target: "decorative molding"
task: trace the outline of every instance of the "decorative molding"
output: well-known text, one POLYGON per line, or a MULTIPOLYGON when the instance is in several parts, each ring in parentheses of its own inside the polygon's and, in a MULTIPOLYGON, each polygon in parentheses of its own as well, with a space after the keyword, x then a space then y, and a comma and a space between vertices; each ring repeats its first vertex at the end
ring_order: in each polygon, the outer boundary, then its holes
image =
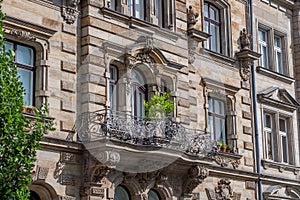
POLYGON ((15 37, 21 40, 35 41, 36 39, 36 37, 28 31, 17 29, 12 29, 9 31, 9 35, 10 34, 15 37))
POLYGON ((292 172, 296 175, 298 175, 300 170, 300 167, 298 167, 286 164, 280 163, 275 162, 266 160, 262 160, 262 165, 264 169, 273 168, 277 168, 279 172, 283 173, 284 171, 288 171, 292 172))
POLYGON ((186 194, 191 194, 194 189, 201 183, 202 183, 205 178, 209 175, 209 173, 208 169, 202 166, 197 166, 199 165, 195 166, 194 166, 189 169, 188 176, 183 185, 183 193, 186 194))
POLYGON ((90 192, 93 196, 97 196, 104 197, 105 195, 105 188, 93 187, 90 188, 90 192))
POLYGON ((58 196, 58 200, 76 200, 76 197, 68 196, 58 196))
POLYGON ((102 164, 107 166, 111 168, 116 167, 117 163, 118 164, 120 160, 120 154, 118 152, 110 151, 103 151, 105 152, 101 152, 97 155, 97 160, 99 160, 102 164))
POLYGON ((38 171, 37 176, 37 180, 45 180, 47 177, 49 171, 49 167, 42 167, 38 166, 37 173, 38 171))
POLYGON ((208 154, 208 157, 212 159, 219 165, 222 167, 227 167, 230 163, 234 169, 237 169, 239 166, 241 162, 240 160, 242 156, 240 155, 230 153, 220 152, 212 152, 208 154))
POLYGON ((74 175, 70 174, 61 174, 60 181, 61 184, 64 185, 75 185, 75 182, 74 175))
POLYGON ((74 23, 76 19, 79 14, 78 6, 80 1, 80 0, 63 0, 62 13, 62 15, 67 24, 72 24, 74 23))
POLYGON ((256 71, 260 74, 264 75, 268 77, 270 77, 277 80, 290 84, 294 83, 295 81, 295 79, 291 77, 281 74, 265 68, 258 66, 257 68, 256 66, 256 71))
POLYGON ((68 163, 76 163, 77 161, 77 159, 76 154, 71 153, 67 152, 61 152, 61 154, 60 158, 61 162, 68 163))
POLYGON ((103 166, 98 167, 96 170, 95 169, 92 175, 92 179, 91 180, 93 184, 97 184, 101 185, 101 182, 104 177, 106 177, 111 170, 109 167, 103 166))
POLYGON ((140 173, 135 176, 136 179, 139 183, 142 189, 142 193, 145 192, 148 187, 152 182, 157 180, 158 177, 159 179, 160 172, 158 171, 154 171, 152 172, 144 173, 140 173))

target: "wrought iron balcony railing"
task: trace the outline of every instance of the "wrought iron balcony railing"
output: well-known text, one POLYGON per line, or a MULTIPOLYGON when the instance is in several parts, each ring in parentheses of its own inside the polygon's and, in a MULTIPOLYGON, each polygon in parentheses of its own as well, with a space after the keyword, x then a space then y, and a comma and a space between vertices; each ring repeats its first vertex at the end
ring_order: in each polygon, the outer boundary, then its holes
POLYGON ((118 112, 107 110, 100 110, 100 111, 84 113, 80 115, 76 126, 79 137, 82 142, 89 142, 98 140, 101 138, 110 138, 135 145, 151 146, 164 147, 170 149, 183 151, 186 153, 201 155, 211 151, 212 149, 211 135, 198 130, 185 128, 184 126, 179 123, 174 121, 171 117, 161 118, 138 118, 124 112, 118 112))

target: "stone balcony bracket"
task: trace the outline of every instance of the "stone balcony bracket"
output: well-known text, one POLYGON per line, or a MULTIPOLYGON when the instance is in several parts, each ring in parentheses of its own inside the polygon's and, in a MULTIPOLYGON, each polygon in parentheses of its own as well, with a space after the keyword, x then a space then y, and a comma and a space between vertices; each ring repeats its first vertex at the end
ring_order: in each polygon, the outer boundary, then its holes
POLYGON ((211 35, 202 31, 198 30, 194 28, 189 29, 187 30, 187 34, 189 37, 190 38, 198 42, 202 42, 208 40, 208 39, 211 35))

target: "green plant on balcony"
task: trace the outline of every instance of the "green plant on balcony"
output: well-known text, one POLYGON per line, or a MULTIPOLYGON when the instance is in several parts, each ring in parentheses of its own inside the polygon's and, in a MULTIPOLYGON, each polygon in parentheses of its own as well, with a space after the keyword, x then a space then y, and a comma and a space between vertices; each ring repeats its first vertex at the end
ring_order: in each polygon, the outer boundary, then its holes
POLYGON ((145 111, 146 117, 153 118, 165 118, 166 116, 174 111, 174 100, 171 100, 171 99, 173 92, 165 92, 161 94, 160 95, 157 91, 154 96, 148 101, 144 101, 145 111))
POLYGON ((228 153, 232 153, 233 149, 233 147, 229 145, 226 146, 226 150, 228 153))
POLYGON ((225 153, 227 146, 225 141, 219 141, 218 140, 217 145, 220 151, 224 151, 225 153))

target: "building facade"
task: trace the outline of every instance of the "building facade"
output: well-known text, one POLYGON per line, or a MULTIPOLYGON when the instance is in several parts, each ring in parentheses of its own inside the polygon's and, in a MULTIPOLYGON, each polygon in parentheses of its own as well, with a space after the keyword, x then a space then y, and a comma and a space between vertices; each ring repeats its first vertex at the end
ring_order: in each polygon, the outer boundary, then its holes
MULTIPOLYGON (((299 119, 300 79, 300 2, 296 0, 164 0, 28 0, 24 1, 4 0, 1 8, 6 14, 4 25, 7 49, 15 51, 15 62, 19 68, 20 77, 25 89, 25 104, 38 107, 45 102, 49 103, 50 117, 54 118, 57 125, 56 131, 47 133, 43 139, 32 174, 33 181, 30 187, 32 200, 69 199, 95 200, 106 199, 146 199, 199 200, 230 199, 234 200, 271 199, 300 199, 299 119), (172 94, 166 99, 173 109, 171 113, 166 113, 163 101, 146 109, 144 102, 165 94, 172 94)), ((28 118, 33 115, 24 113, 28 118)))

